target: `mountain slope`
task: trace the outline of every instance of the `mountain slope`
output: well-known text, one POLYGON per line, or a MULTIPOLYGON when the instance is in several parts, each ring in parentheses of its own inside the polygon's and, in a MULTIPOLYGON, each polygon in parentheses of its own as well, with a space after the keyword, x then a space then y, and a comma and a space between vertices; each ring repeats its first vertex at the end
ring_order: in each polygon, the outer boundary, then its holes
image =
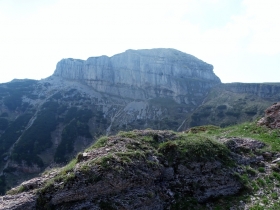
POLYGON ((221 84, 212 88, 207 96, 204 100, 202 104, 195 110, 188 115, 185 122, 182 126, 182 129, 186 129, 190 127, 210 124, 219 126, 223 127, 240 123, 248 121, 253 121, 263 116, 265 109, 275 102, 280 100, 280 84, 268 84, 270 83, 264 84, 229 83, 227 84, 221 84))
POLYGON ((186 115, 201 104, 211 87, 220 84, 220 80, 213 72, 212 66, 192 56, 173 49, 153 49, 151 50, 129 50, 123 53, 110 57, 105 56, 90 58, 86 61, 71 59, 65 59, 59 62, 53 76, 39 81, 29 80, 17 80, 0 85, 0 174, 5 174, 7 189, 18 184, 29 177, 33 177, 49 165, 64 164, 102 135, 114 134, 121 130, 146 129, 144 128, 177 130, 185 119, 186 115))
POLYGON ((231 207, 245 209, 261 208, 261 203, 266 202, 265 198, 270 200, 269 206, 276 209, 280 205, 276 198, 279 192, 279 166, 275 163, 279 158, 279 146, 276 141, 279 131, 257 126, 255 122, 221 129, 213 126, 196 127, 185 133, 178 133, 170 131, 142 130, 137 130, 129 132, 120 132, 117 136, 102 137, 92 146, 80 154, 65 167, 48 171, 38 178, 33 179, 10 191, 8 195, 2 197, 3 201, 0 205, 1 209, 48 209, 102 209, 164 209, 168 208, 175 209, 201 209, 218 208, 227 209, 231 207), (262 192, 266 192, 264 197, 262 192))

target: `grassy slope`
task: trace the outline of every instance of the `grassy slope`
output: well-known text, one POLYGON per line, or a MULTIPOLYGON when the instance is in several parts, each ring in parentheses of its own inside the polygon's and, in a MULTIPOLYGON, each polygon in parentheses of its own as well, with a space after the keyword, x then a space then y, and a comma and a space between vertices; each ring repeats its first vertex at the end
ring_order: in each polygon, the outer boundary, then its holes
MULTIPOLYGON (((243 167, 244 172, 238 175, 247 188, 244 192, 239 195, 219 199, 215 202, 210 204, 214 209, 228 209, 233 206, 240 206, 248 209, 253 210, 264 210, 269 209, 273 210, 280 209, 279 191, 280 183, 280 164, 271 164, 272 157, 268 162, 264 160, 264 165, 260 166, 254 166, 250 165, 243 167)), ((247 122, 245 123, 218 129, 209 129, 205 126, 197 127, 190 129, 190 133, 201 133, 203 130, 203 135, 217 139, 234 137, 249 138, 261 141, 267 145, 264 148, 258 151, 257 151, 260 155, 265 153, 272 154, 279 154, 280 150, 280 130, 273 130, 263 127, 258 126, 256 122, 247 122)), ((201 206, 201 209, 208 209, 204 206, 201 206)), ((246 155, 251 155, 250 152, 246 155)))
POLYGON ((249 94, 243 93, 236 93, 226 90, 221 87, 217 87, 212 89, 205 100, 203 104, 187 117, 185 127, 190 127, 210 124, 219 126, 224 127, 245 122, 252 121, 262 116, 266 108, 273 104, 274 101, 271 99, 264 99, 256 95, 249 94))

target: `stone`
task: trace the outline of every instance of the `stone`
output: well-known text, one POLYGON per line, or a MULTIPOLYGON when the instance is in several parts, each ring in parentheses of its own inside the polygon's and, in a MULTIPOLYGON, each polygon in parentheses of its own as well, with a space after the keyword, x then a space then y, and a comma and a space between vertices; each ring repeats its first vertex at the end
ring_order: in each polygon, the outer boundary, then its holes
POLYGON ((280 162, 280 158, 278 158, 274 160, 271 162, 274 163, 280 162))
POLYGON ((276 103, 274 103, 271 107, 267 108, 265 112, 265 116, 258 121, 258 124, 262 126, 263 125, 270 128, 275 129, 280 129, 280 102, 276 103))

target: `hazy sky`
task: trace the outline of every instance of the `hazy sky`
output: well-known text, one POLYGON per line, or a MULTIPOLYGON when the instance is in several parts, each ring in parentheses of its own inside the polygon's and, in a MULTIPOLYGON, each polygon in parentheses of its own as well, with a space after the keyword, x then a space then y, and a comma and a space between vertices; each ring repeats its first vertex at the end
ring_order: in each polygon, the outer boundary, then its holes
POLYGON ((214 66, 214 72, 224 82, 280 82, 280 0, 274 0, 125 0, 0 0, 0 82, 6 82, 16 78, 26 78, 41 79, 49 76, 54 72, 57 62, 63 58, 73 58, 86 59, 93 56, 107 55, 111 56, 129 49, 170 48, 174 48, 195 56, 214 66))

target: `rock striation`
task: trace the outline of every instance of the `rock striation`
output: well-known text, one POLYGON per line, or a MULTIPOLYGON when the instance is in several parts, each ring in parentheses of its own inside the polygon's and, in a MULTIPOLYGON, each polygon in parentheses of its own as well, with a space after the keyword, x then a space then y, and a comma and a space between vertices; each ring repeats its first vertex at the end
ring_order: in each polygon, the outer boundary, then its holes
MULTIPOLYGON (((207 90, 213 86, 220 83, 220 79, 213 73, 213 66, 204 62, 193 56, 174 49, 153 49, 149 50, 128 50, 123 53, 118 54, 111 57, 104 56, 96 57, 91 57, 86 60, 68 59, 64 59, 59 62, 53 75, 67 79, 83 81, 98 91, 136 99, 145 99, 160 96, 171 96, 178 99, 179 96, 185 96, 188 101, 187 95, 192 93, 204 95, 207 90)), ((184 100, 179 101, 183 102, 184 100)))
POLYGON ((255 95, 261 98, 268 99, 276 100, 280 100, 280 84, 278 83, 241 83, 235 82, 237 83, 225 83, 220 86, 226 90, 236 93, 243 93, 255 95))

